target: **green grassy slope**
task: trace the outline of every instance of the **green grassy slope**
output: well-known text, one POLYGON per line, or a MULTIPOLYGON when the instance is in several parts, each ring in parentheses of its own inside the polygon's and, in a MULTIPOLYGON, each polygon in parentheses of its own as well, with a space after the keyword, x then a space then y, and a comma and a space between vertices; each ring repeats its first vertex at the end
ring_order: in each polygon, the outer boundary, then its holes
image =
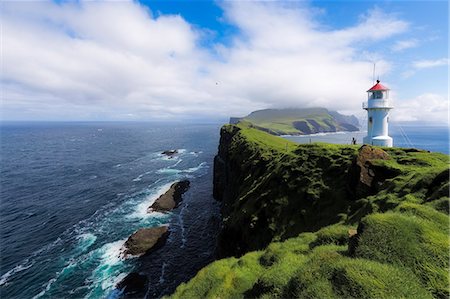
POLYGON ((240 127, 226 125, 222 130, 215 181, 215 195, 223 201, 224 231, 221 236, 221 245, 234 254, 243 255, 239 258, 231 257, 216 261, 203 269, 190 281, 178 287, 172 298, 449 298, 449 233, 448 155, 396 148, 372 149, 375 154, 389 155, 384 159, 373 159, 365 161, 372 184, 369 188, 354 177, 360 152, 359 147, 325 144, 298 145, 241 124, 240 127), (222 171, 227 173, 225 182, 222 171))
POLYGON ((353 121, 353 124, 346 121, 350 117, 343 116, 336 112, 330 112, 324 108, 306 108, 302 109, 269 109, 256 111, 241 119, 241 121, 251 123, 254 127, 274 135, 283 135, 287 134, 296 135, 300 135, 324 132, 347 131, 358 130, 356 117, 353 121))

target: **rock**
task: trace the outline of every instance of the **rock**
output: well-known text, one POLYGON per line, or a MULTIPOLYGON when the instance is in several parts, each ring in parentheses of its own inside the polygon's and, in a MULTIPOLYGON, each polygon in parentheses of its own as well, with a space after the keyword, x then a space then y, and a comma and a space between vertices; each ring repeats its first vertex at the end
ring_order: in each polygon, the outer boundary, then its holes
POLYGON ((175 155, 178 154, 178 150, 168 150, 164 151, 160 154, 168 156, 170 158, 171 158, 175 155))
POLYGON ((123 295, 134 295, 140 297, 144 297, 146 292, 148 283, 148 279, 146 275, 143 275, 135 272, 131 272, 133 273, 130 273, 122 280, 117 284, 116 288, 120 290, 123 295))
POLYGON ((359 150, 358 154, 353 161, 350 171, 350 175, 351 180, 350 184, 357 198, 360 198, 371 194, 376 192, 377 182, 380 182, 386 178, 382 175, 378 176, 377 175, 376 167, 372 163, 373 160, 386 160, 390 159, 389 155, 383 150, 379 148, 367 145, 363 145, 359 150))
POLYGON ((171 185, 170 189, 162 195, 148 208, 148 212, 154 212, 152 211, 162 212, 166 212, 171 210, 175 208, 179 203, 182 199, 182 195, 189 189, 190 183, 188 180, 182 180, 184 181, 177 182, 171 185))
POLYGON ((163 226, 159 227, 147 228, 140 229, 131 235, 127 240, 124 245, 125 248, 124 253, 125 256, 130 255, 136 256, 140 256, 151 252, 161 247, 165 242, 169 233, 168 230, 168 226, 163 226))

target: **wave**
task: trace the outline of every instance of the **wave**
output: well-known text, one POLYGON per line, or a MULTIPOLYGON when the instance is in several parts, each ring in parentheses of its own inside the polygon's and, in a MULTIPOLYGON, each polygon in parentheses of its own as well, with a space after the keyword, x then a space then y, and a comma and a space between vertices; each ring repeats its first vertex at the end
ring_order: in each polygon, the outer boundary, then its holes
MULTIPOLYGON (((140 219, 146 218, 150 216, 150 213, 147 213, 147 210, 158 198, 169 190, 171 185, 177 181, 173 181, 171 182, 163 185, 159 187, 150 194, 146 196, 142 202, 136 205, 134 212, 133 212, 127 217, 132 218, 142 218, 140 219)), ((156 213, 152 213, 151 212, 152 216, 157 216, 156 213)))
POLYGON ((183 160, 180 158, 179 158, 176 163, 170 166, 167 167, 170 168, 171 168, 176 166, 182 162, 183 160))
POLYGON ((196 167, 189 168, 185 170, 182 170, 182 172, 188 173, 192 173, 197 171, 203 168, 207 168, 208 166, 206 162, 202 162, 196 167))
POLYGON ((126 275, 127 268, 124 265, 123 251, 124 245, 127 239, 123 239, 108 243, 97 249, 93 254, 94 257, 98 257, 98 266, 93 270, 91 275, 88 279, 92 281, 90 293, 85 297, 100 297, 104 295, 106 291, 114 289, 115 285, 126 275))
POLYGON ((56 273, 55 277, 54 277, 48 281, 44 289, 36 295, 32 297, 32 299, 36 299, 42 297, 46 292, 50 291, 50 290, 52 286, 60 277, 64 277, 70 275, 76 267, 77 263, 73 261, 70 261, 62 270, 56 273))
POLYGON ((204 152, 202 151, 193 151, 188 154, 190 154, 196 157, 198 157, 200 153, 201 154, 204 152))
POLYGON ((163 168, 156 171, 156 173, 161 174, 175 175, 180 173, 181 171, 182 173, 182 170, 170 168, 166 167, 167 168, 163 168))
POLYGON ((56 240, 51 243, 46 245, 39 249, 35 251, 27 258, 7 272, 0 277, 0 286, 5 285, 9 282, 11 277, 18 273, 26 270, 32 267, 35 263, 35 262, 34 258, 42 254, 43 253, 48 251, 60 244, 62 240, 59 236, 56 240))
POLYGON ((15 274, 25 270, 28 269, 33 266, 34 263, 32 262, 29 264, 27 264, 23 263, 16 266, 4 274, 0 277, 0 286, 6 285, 7 284, 10 277, 15 274))
POLYGON ((179 169, 167 167, 157 170, 156 172, 160 174, 164 174, 173 175, 183 173, 193 173, 203 168, 208 168, 208 166, 206 162, 203 162, 198 165, 199 166, 189 168, 187 169, 179 169))
POLYGON ((77 248, 81 253, 86 251, 88 249, 96 242, 97 238, 98 237, 91 233, 85 233, 78 236, 79 244, 78 242, 77 248))
POLYGON ((41 291, 41 292, 36 295, 32 297, 32 299, 36 299, 42 297, 45 293, 49 291, 52 285, 57 279, 58 278, 53 278, 49 280, 46 285, 45 289, 41 291))

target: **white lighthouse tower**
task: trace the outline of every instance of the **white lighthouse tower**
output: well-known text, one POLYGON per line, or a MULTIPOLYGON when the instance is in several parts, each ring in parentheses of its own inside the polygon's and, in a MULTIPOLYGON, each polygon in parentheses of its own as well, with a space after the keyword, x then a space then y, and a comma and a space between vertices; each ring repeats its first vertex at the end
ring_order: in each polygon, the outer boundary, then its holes
POLYGON ((393 139, 388 134, 389 111, 393 108, 391 101, 389 99, 389 89, 381 84, 378 79, 376 84, 368 90, 368 101, 363 103, 363 109, 367 110, 368 114, 368 125, 367 136, 363 140, 364 144, 392 147, 393 145, 393 139))

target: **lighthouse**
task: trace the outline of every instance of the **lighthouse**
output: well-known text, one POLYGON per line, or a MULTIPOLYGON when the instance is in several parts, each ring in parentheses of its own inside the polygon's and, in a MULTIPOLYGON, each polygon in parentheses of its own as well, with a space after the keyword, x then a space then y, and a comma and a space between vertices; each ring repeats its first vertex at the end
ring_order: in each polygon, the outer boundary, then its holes
POLYGON ((363 103, 363 109, 367 110, 368 118, 367 136, 363 140, 364 144, 391 147, 393 146, 393 139, 388 134, 389 112, 393 107, 391 102, 389 99, 389 89, 381 84, 377 79, 377 83, 367 91, 368 95, 368 101, 363 103))

